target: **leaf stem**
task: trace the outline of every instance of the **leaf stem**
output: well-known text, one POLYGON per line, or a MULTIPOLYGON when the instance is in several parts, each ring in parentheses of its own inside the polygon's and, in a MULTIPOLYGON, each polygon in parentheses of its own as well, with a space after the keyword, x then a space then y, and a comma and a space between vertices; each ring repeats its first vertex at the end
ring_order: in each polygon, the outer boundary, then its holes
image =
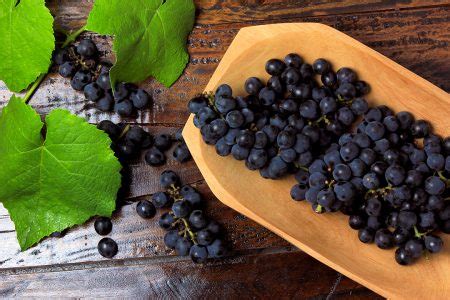
POLYGON ((44 73, 43 74, 42 73, 28 90, 23 99, 25 103, 28 103, 30 100, 32 96, 36 90, 42 82, 46 76, 48 74, 44 73))
POLYGON ((82 27, 76 31, 67 36, 66 40, 65 41, 62 45, 61 48, 64 48, 71 43, 76 40, 77 37, 86 30, 86 26, 84 26, 82 27))

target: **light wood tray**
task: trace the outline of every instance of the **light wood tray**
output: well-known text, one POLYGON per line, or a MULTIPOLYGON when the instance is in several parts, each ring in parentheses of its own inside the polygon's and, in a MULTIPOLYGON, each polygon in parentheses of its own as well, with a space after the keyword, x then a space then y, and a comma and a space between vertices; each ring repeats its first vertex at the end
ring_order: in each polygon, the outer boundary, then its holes
MULTIPOLYGON (((315 258, 385 297, 415 299, 450 299, 450 235, 443 235, 445 245, 442 253, 423 258, 411 266, 399 266, 394 259, 394 250, 382 250, 373 245, 362 244, 358 239, 357 232, 348 227, 348 218, 340 213, 316 215, 308 204, 291 200, 289 193, 295 181, 293 177, 275 181, 262 179, 258 172, 249 171, 244 164, 229 157, 221 157, 216 154, 214 147, 206 145, 202 140, 199 130, 193 126, 192 114, 183 130, 183 135, 196 163, 210 188, 220 201, 264 226, 315 258)), ((450 135, 450 98, 448 94, 422 78, 350 37, 328 26, 315 23, 297 23, 256 26, 241 29, 227 51, 204 91, 213 91, 222 82, 232 86, 235 95, 244 95, 243 82, 252 75, 265 80, 269 78, 264 69, 265 62, 271 58, 282 58, 290 52, 299 53, 307 62, 311 63, 321 56, 331 61, 335 70, 345 65, 356 70, 360 78, 370 83, 372 90, 367 99, 373 104, 385 104, 396 111, 409 110, 417 117, 430 120, 439 134, 450 135)))

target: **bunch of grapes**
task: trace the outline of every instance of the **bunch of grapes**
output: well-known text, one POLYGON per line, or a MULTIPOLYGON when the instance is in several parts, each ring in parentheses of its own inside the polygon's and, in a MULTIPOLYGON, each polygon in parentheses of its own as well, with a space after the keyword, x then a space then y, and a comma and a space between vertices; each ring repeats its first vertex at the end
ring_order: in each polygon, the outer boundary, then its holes
POLYGON ((131 117, 135 115, 136 111, 148 107, 151 101, 151 97, 145 90, 141 89, 130 83, 118 83, 115 87, 113 91, 111 86, 109 72, 111 66, 99 62, 98 55, 98 50, 94 42, 89 39, 83 39, 75 46, 71 46, 57 50, 53 57, 53 61, 58 67, 59 74, 64 77, 71 79, 70 83, 73 89, 84 92, 86 99, 95 103, 96 108, 102 111, 107 112, 115 111, 122 117, 131 117))
POLYGON ((195 263, 203 263, 209 258, 218 258, 222 257, 228 253, 229 249, 222 237, 223 232, 220 225, 216 222, 207 218, 203 210, 203 201, 201 195, 191 186, 187 185, 181 186, 180 178, 172 171, 164 171, 161 176, 160 183, 165 190, 154 194, 152 198, 153 205, 158 208, 172 207, 170 211, 163 214, 159 221, 159 225, 168 232, 164 235, 164 243, 168 248, 174 249, 178 256, 185 256, 189 255, 195 263))
MULTIPOLYGON (((166 163, 167 158, 165 152, 172 147, 174 140, 169 134, 161 134, 154 136, 138 126, 134 126, 126 125, 122 123, 116 124, 108 120, 103 120, 96 126, 101 130, 108 134, 112 141, 112 148, 122 163, 138 158, 143 150, 146 150, 145 157, 145 161, 152 166, 160 166, 166 163)), ((177 142, 172 155, 175 160, 182 163, 187 161, 192 157, 179 131, 174 138, 177 142)))
POLYGON ((363 119, 358 125, 355 133, 347 133, 341 136, 337 144, 332 144, 323 155, 316 159, 307 169, 299 170, 295 177, 299 183, 291 189, 291 195, 294 200, 306 199, 317 213, 340 211, 349 216, 349 226, 358 231, 358 236, 361 242, 366 243, 374 242, 381 250, 396 247, 395 258, 400 265, 410 265, 425 252, 434 253, 441 251, 443 244, 442 239, 433 233, 439 230, 445 233, 450 233, 450 204, 449 200, 450 192, 448 188, 450 175, 450 138, 443 139, 433 134, 430 124, 424 120, 415 120, 412 114, 405 112, 394 113, 384 105, 369 109, 363 119), (424 148, 418 147, 421 139, 424 148))
POLYGON ((269 60, 265 66, 267 73, 272 75, 265 86, 258 78, 252 77, 245 82, 245 89, 248 95, 244 97, 233 97, 231 88, 226 84, 219 86, 214 96, 210 95, 202 95, 191 100, 188 105, 190 112, 195 114, 194 123, 201 131, 202 137, 207 144, 215 145, 216 151, 221 156, 231 155, 238 160, 243 160, 249 170, 258 170, 263 177, 274 179, 279 178, 300 168, 308 166, 314 159, 315 154, 328 146, 350 127, 358 115, 364 114, 368 107, 366 100, 361 97, 369 91, 368 85, 363 81, 358 80, 355 72, 348 68, 342 68, 334 73, 329 62, 323 59, 316 60, 312 66, 308 64, 297 54, 289 54, 283 61, 276 59, 269 60), (322 86, 315 79, 315 75, 321 75, 322 86))
MULTIPOLYGON (((207 218, 203 210, 204 204, 201 194, 194 188, 188 185, 181 186, 181 182, 179 176, 170 169, 161 173, 160 182, 165 191, 158 192, 153 195, 151 201, 147 200, 140 200, 136 206, 136 212, 141 218, 150 219, 155 216, 157 209, 171 208, 170 212, 163 213, 158 223, 161 227, 167 231, 164 237, 164 243, 168 248, 174 249, 178 256, 190 256, 193 262, 198 263, 204 263, 209 258, 221 258, 229 253, 229 247, 223 238, 223 231, 220 225, 216 222, 207 218)), ((108 237, 104 237, 99 242, 97 247, 100 254, 107 258, 113 258, 118 252, 118 245, 114 240, 108 237)), ((111 233, 113 226, 110 218, 102 217, 98 217, 94 224, 95 231, 101 236, 105 236, 111 233)))
POLYGON ((231 88, 226 84, 219 86, 215 93, 201 95, 191 100, 188 106, 190 112, 195 114, 194 125, 200 129, 204 142, 215 147, 217 153, 222 156, 232 155, 235 159, 244 161, 249 170, 258 170, 263 177, 275 179, 294 173, 298 183, 291 190, 291 197, 298 202, 306 199, 317 213, 340 211, 349 216, 349 225, 358 231, 359 240, 366 243, 374 241, 382 249, 398 247, 394 257, 398 263, 404 265, 411 264, 426 251, 436 253, 442 249, 442 239, 433 233, 438 230, 450 233, 450 193, 448 189, 450 174, 450 138, 443 139, 433 133, 430 124, 424 120, 417 120, 408 112, 393 113, 387 106, 370 107, 367 101, 362 97, 371 91, 367 83, 358 79, 355 71, 344 67, 335 72, 327 60, 318 58, 311 66, 296 54, 288 54, 284 60, 272 59, 267 62, 265 68, 271 76, 266 84, 254 77, 247 79, 244 86, 248 95, 233 97, 231 88))

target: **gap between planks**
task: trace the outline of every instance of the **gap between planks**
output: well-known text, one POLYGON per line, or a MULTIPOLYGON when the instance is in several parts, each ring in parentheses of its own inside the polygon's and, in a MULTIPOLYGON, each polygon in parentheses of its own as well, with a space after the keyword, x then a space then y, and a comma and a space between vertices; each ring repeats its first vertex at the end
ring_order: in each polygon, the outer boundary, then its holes
MULTIPOLYGON (((17 275, 43 273, 60 272, 106 268, 123 267, 144 266, 164 263, 179 262, 191 262, 190 256, 183 257, 172 255, 167 255, 165 256, 148 257, 138 258, 119 259, 74 263, 70 263, 55 265, 48 265, 29 267, 8 268, 0 269, 0 275, 17 275)), ((230 264, 243 258, 260 255, 268 255, 290 253, 298 252, 303 253, 302 251, 293 246, 288 246, 284 247, 275 247, 240 250, 235 251, 232 256, 226 257, 214 263, 218 265, 225 264, 230 264)))

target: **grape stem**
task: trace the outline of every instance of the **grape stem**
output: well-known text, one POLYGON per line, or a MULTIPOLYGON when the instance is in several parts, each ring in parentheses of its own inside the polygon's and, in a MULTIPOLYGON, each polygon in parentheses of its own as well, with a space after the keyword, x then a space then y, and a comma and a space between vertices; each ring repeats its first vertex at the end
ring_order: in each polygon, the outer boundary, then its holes
POLYGON ((420 238, 421 238, 429 233, 429 231, 423 232, 422 233, 420 232, 419 231, 415 225, 414 228, 415 237, 420 238))
POLYGON ((370 196, 374 194, 375 195, 378 197, 386 194, 387 191, 392 190, 392 186, 388 185, 388 186, 381 188, 373 190, 371 190, 367 191, 365 195, 365 199, 368 199, 370 196))
POLYGON ((130 126, 131 125, 127 124, 121 133, 118 138, 119 140, 129 131, 130 127, 130 126))
POLYGON ((353 100, 354 99, 348 100, 343 99, 341 95, 337 95, 337 98, 338 102, 343 103, 341 104, 347 105, 347 106, 352 104, 353 100))
MULTIPOLYGON (((27 91, 23 99, 25 103, 29 104, 28 103, 31 99, 35 92, 43 81, 48 73, 49 72, 45 73, 41 74, 27 91)), ((71 34, 67 36, 66 40, 65 41, 62 46, 62 48, 66 47, 69 44, 75 40, 81 33, 85 31, 85 26, 83 26, 83 27, 71 34)))
POLYGON ((444 181, 446 185, 446 187, 449 187, 450 185, 450 180, 444 176, 442 171, 441 171, 437 172, 437 173, 440 179, 444 181))
MULTIPOLYGON (((196 235, 192 230, 190 227, 189 222, 184 218, 177 218, 179 219, 175 222, 182 222, 184 226, 183 235, 183 237, 189 236, 193 243, 197 245, 196 235)), ((180 188, 173 184, 169 186, 169 187, 166 191, 175 201, 179 201, 183 200, 183 197, 181 196, 179 192, 180 188)))
POLYGON ((62 48, 64 48, 77 39, 77 37, 81 34, 86 30, 86 26, 84 26, 82 27, 76 31, 68 35, 65 41, 62 45, 62 48))
POLYGON ((315 125, 315 126, 319 125, 322 121, 327 125, 329 125, 331 123, 327 117, 326 115, 322 115, 320 118, 313 122, 310 122, 309 126, 310 125, 315 125))
POLYGON ((321 213, 322 211, 322 206, 319 204, 318 204, 315 210, 316 213, 321 213))
POLYGON ((189 234, 190 239, 191 239, 194 244, 197 244, 195 233, 192 231, 186 219, 182 218, 181 219, 184 225, 185 229, 184 235, 189 234))

